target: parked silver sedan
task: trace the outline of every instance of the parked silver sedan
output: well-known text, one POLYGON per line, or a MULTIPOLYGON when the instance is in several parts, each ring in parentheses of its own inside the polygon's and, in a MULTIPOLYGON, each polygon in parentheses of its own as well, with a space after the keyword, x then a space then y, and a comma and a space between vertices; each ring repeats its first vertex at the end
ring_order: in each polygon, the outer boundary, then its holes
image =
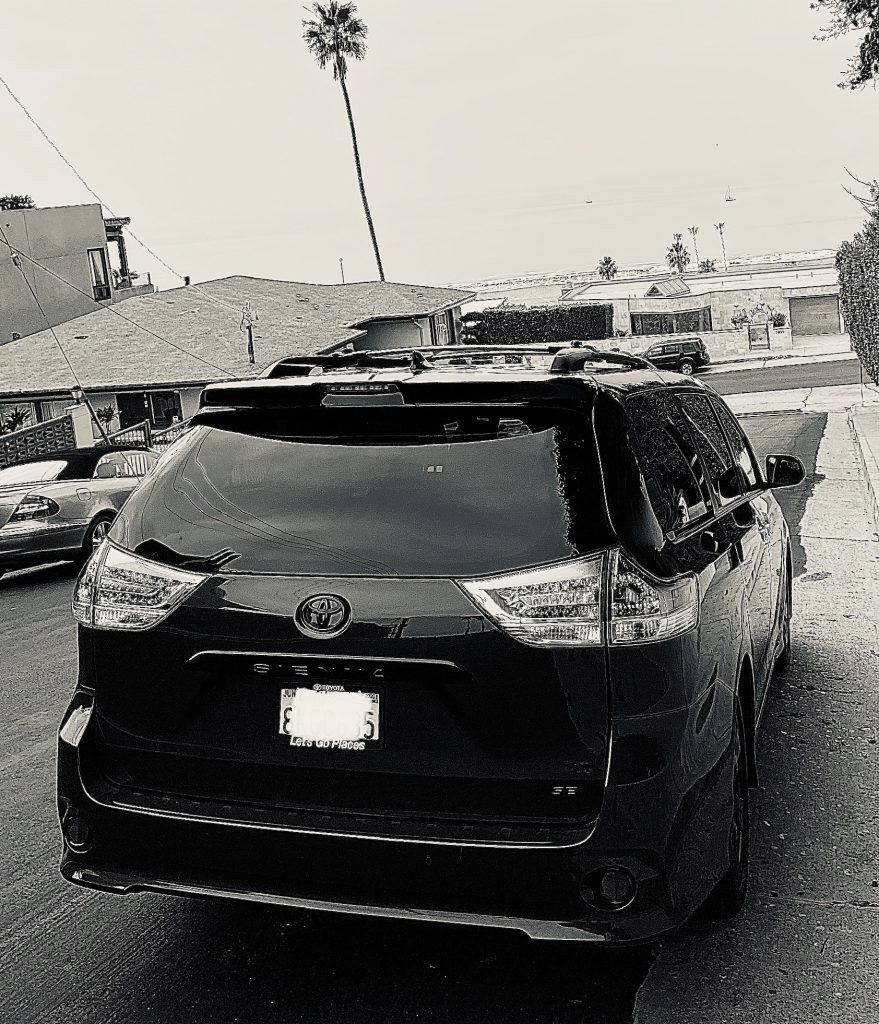
POLYGON ((143 449, 122 449, 99 446, 61 451, 31 459, 0 470, 0 576, 11 570, 61 560, 83 558, 103 540, 121 506, 138 483, 152 468, 158 458, 158 453, 143 449))

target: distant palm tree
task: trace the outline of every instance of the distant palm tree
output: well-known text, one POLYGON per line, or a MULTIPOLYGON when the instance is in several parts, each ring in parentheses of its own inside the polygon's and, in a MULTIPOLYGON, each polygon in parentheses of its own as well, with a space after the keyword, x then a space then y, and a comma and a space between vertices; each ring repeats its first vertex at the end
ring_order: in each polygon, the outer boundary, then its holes
POLYGON ((699 257, 697 244, 696 240, 696 236, 699 230, 698 226, 695 225, 688 228, 688 230, 691 235, 693 240, 695 261, 698 266, 699 263, 699 257))
POLYGON ((601 278, 605 280, 612 280, 617 274, 618 268, 614 260, 609 256, 605 256, 599 263, 596 269, 601 278))
POLYGON ((728 272, 728 263, 726 253, 724 232, 725 222, 720 222, 715 224, 715 227, 719 234, 721 242, 723 254, 725 268, 728 272))
POLYGON ((716 262, 714 259, 704 259, 698 263, 698 269, 700 273, 713 273, 717 271, 716 262))
POLYGON ((365 58, 367 26, 356 14, 355 3, 330 0, 326 3, 315 2, 310 9, 316 18, 303 21, 303 39, 321 69, 331 65, 334 79, 340 83, 346 109, 351 135, 360 194, 369 230, 380 281, 386 280, 384 272, 372 218, 366 195, 358 144, 350 100, 346 84, 348 59, 361 60, 365 58))
POLYGON ((666 258, 670 269, 682 274, 690 262, 690 256, 688 251, 682 241, 682 234, 677 232, 674 236, 674 243, 668 248, 666 258))

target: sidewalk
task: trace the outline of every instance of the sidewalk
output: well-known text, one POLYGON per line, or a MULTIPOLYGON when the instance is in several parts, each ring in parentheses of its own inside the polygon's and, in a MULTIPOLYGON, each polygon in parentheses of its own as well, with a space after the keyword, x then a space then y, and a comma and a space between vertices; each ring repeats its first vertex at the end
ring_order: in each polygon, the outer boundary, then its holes
POLYGON ((789 363, 806 363, 826 361, 834 361, 847 358, 857 359, 847 334, 835 334, 823 336, 810 336, 799 339, 795 347, 782 351, 755 351, 742 355, 724 356, 713 358, 709 368, 705 373, 718 372, 728 369, 762 368, 768 363, 783 360, 789 363))
POLYGON ((872 504, 874 521, 879 529, 879 404, 855 406, 849 409, 849 422, 855 441, 860 465, 872 504))

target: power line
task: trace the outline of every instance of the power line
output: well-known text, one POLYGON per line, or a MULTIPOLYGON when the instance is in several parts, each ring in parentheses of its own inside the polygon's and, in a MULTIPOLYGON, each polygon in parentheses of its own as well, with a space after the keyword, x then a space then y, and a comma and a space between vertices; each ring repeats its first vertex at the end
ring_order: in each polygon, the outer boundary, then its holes
MULTIPOLYGON (((183 354, 227 375, 233 378, 237 376, 233 371, 212 362, 161 336, 152 330, 124 315, 113 305, 105 306, 93 296, 79 288, 71 282, 57 274, 42 264, 36 261, 9 242, 4 231, 0 225, 0 231, 3 235, 3 239, 9 250, 50 276, 85 297, 97 307, 108 311, 121 318, 131 325, 143 331, 159 341, 175 349, 183 354)), ((33 292, 28 281, 28 288, 33 292)))
MULTIPOLYGON (((13 91, 4 77, 0 74, 0 83, 27 118, 89 193, 95 199, 114 217, 119 217, 85 179, 33 116, 21 100, 13 91)), ((185 283, 188 278, 172 267, 131 230, 129 224, 127 232, 139 245, 173 275, 185 283)), ((187 285, 218 305, 239 314, 240 309, 218 298, 197 285, 187 285)))
MULTIPOLYGON (((19 261, 18 266, 26 285, 50 331, 76 385, 88 408, 92 418, 104 440, 109 441, 105 430, 86 395, 79 378, 58 337, 36 293, 19 261)), ((0 233, 11 254, 13 249, 9 242, 2 225, 0 225, 0 233)))

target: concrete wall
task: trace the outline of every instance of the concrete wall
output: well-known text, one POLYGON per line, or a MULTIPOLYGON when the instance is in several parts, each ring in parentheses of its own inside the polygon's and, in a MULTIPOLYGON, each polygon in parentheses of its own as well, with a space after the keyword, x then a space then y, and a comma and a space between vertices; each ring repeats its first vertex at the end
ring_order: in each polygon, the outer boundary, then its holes
POLYGON ((368 326, 366 336, 355 341, 354 346, 357 350, 366 349, 373 350, 427 346, 432 343, 428 317, 415 320, 397 320, 379 321, 368 326))
POLYGON ((23 337, 46 328, 47 324, 22 277, 23 270, 41 303, 51 327, 93 311, 97 308, 95 303, 87 249, 103 248, 109 273, 110 262, 102 213, 99 203, 79 206, 26 210, 0 211, 0 224, 12 245, 74 287, 63 283, 22 258, 22 271, 14 265, 0 239, 0 345, 12 341, 13 331, 23 337))
MULTIPOLYGON (((715 359, 735 355, 746 355, 752 351, 750 347, 747 328, 708 332, 698 334, 704 341, 710 356, 715 359)), ((684 335, 664 335, 632 336, 608 339, 603 342, 595 342, 597 346, 603 348, 615 347, 623 351, 641 354, 654 344, 664 342, 679 342, 684 335)), ((778 329, 769 327, 770 351, 784 351, 792 348, 792 335, 789 327, 778 329)), ((755 354, 764 353, 766 349, 755 350, 755 354)))

